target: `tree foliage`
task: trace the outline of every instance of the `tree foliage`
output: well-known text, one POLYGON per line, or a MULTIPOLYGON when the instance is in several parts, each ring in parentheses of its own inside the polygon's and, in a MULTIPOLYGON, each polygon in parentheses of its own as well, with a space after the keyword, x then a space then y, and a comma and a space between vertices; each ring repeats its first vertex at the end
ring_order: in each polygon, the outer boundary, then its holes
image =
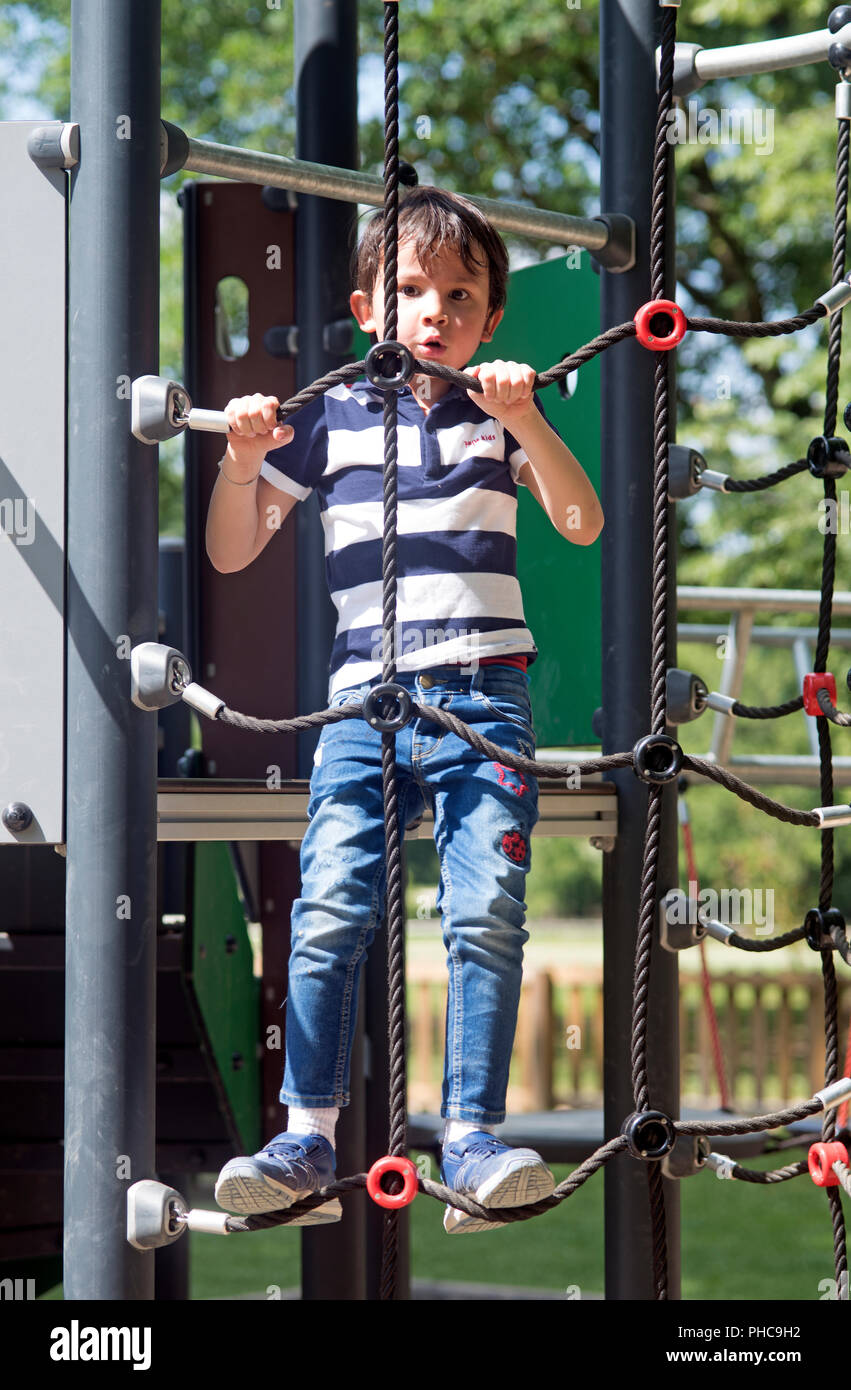
MULTIPOLYGON (((596 4, 564 5, 553 0, 410 0, 401 7, 401 154, 417 167, 421 180, 573 213, 599 212, 599 16, 596 4)), ((807 307, 830 285, 836 134, 833 100, 836 74, 824 63, 704 86, 682 101, 684 112, 758 111, 771 120, 772 143, 683 143, 676 148, 678 298, 688 312, 747 321, 780 317, 807 307)), ((745 341, 690 333, 678 353, 678 438, 701 449, 712 467, 745 478, 805 455, 809 440, 823 432, 827 332, 821 324, 791 338, 745 341)), ((292 5, 163 0, 162 114, 196 136, 291 154, 294 147, 292 5)), ((823 538, 818 526, 821 486, 806 473, 769 492, 743 497, 704 495, 679 507, 680 582, 817 589, 823 538)), ((8 4, 0 16, 0 114, 70 118, 69 0, 40 0, 37 4, 8 4)), ((824 28, 827 10, 816 0, 696 0, 679 12, 679 40, 717 48, 824 28)), ((360 0, 361 167, 379 174, 382 163, 382 7, 378 0, 360 0)), ((174 197, 184 178, 178 174, 163 189, 162 370, 181 373, 180 237, 174 197)), ((796 690, 791 661, 755 659, 744 698, 768 704, 796 690)), ((801 716, 739 735, 764 751, 806 750, 801 716)), ((817 840, 795 830, 779 877, 803 901, 799 860, 814 863, 817 840)), ((179 464, 167 455, 163 471, 164 527, 179 527, 179 464)), ((721 811, 707 811, 705 833, 730 874, 742 865, 723 859, 722 839, 732 823, 721 811)), ((537 243, 512 243, 515 258, 547 255, 552 249, 537 243)), ((849 589, 846 543, 840 537, 836 585, 849 589)), ((689 746, 708 745, 706 718, 691 728, 689 746)), ((719 684, 704 654, 697 653, 709 685, 719 684)), ((760 829, 760 845, 781 836, 773 827, 760 829)), ((839 410, 847 397, 847 372, 842 372, 839 410)), ((798 789, 798 804, 810 804, 812 793, 798 789)), ((707 791, 701 804, 710 807, 717 793, 707 791)))

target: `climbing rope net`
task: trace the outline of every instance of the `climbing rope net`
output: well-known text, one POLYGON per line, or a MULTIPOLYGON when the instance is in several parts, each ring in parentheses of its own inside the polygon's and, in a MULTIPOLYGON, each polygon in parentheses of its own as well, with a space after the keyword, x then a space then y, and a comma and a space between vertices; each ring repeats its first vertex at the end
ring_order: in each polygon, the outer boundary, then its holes
POLYGON ((830 315, 824 434, 810 445, 807 457, 755 480, 725 480, 724 491, 749 492, 771 486, 807 469, 823 480, 825 499, 836 500, 835 480, 851 463, 843 440, 835 438, 841 346, 841 308, 851 297, 851 277, 844 279, 849 167, 849 119, 839 119, 831 291, 799 315, 773 322, 741 322, 686 315, 664 295, 669 146, 666 136, 673 102, 676 7, 664 7, 652 186, 651 299, 631 321, 609 329, 535 378, 535 390, 550 385, 621 341, 636 336, 655 356, 654 398, 653 563, 650 732, 630 750, 582 762, 588 774, 632 767, 649 788, 635 960, 631 1054, 634 1112, 624 1120, 621 1133, 599 1146, 547 1199, 526 1206, 491 1210, 418 1174, 407 1155, 403 876, 397 802, 395 735, 412 717, 428 720, 457 735, 485 757, 539 778, 561 779, 575 774, 575 765, 533 760, 497 746, 445 709, 420 706, 396 681, 397 391, 415 371, 481 392, 477 379, 434 361, 419 361, 396 341, 399 181, 398 2, 384 0, 385 125, 384 174, 384 341, 375 345, 365 359, 330 372, 279 406, 281 422, 331 387, 366 375, 384 390, 382 679, 361 703, 283 720, 253 718, 220 704, 214 716, 235 727, 256 732, 297 733, 344 719, 363 718, 382 733, 382 776, 386 841, 390 1081, 388 1155, 370 1171, 343 1178, 282 1212, 227 1218, 227 1231, 244 1232, 291 1223, 336 1196, 367 1186, 384 1211, 380 1297, 395 1297, 399 1209, 420 1192, 484 1221, 502 1224, 534 1218, 561 1204, 616 1155, 628 1153, 646 1164, 651 1216, 655 1297, 669 1297, 662 1159, 682 1136, 691 1139, 697 1157, 689 1172, 706 1164, 724 1176, 770 1185, 809 1173, 826 1192, 831 1216, 838 1297, 848 1299, 846 1236, 839 1186, 851 1195, 847 1150, 836 1138, 835 1108, 851 1094, 851 1084, 839 1071, 837 981, 832 952, 851 964, 851 950, 842 914, 831 906, 834 873, 833 824, 851 820, 851 807, 834 807, 830 723, 850 725, 851 716, 837 711, 834 678, 826 671, 835 569, 835 530, 825 530, 816 657, 805 695, 778 705, 756 708, 732 701, 730 713, 752 719, 775 719, 806 707, 817 719, 822 807, 807 812, 779 803, 707 759, 686 754, 666 732, 669 456, 671 421, 667 352, 678 344, 686 329, 745 338, 790 335, 830 315), (684 768, 710 779, 766 814, 791 825, 821 828, 821 871, 818 905, 800 926, 769 941, 748 939, 728 930, 727 944, 748 951, 777 950, 804 938, 820 953, 824 988, 825 1086, 810 1099, 767 1115, 706 1121, 676 1121, 651 1107, 647 1036, 651 955, 659 898, 658 875, 663 791, 684 768), (708 1153, 708 1136, 755 1135, 823 1112, 822 1132, 808 1159, 771 1171, 749 1170, 725 1155, 708 1153))

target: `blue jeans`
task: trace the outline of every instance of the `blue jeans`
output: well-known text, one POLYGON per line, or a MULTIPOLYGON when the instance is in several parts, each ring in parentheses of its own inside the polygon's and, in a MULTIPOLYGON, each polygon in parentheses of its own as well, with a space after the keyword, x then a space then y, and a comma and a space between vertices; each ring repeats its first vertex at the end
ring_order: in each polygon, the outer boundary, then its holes
MULTIPOLYGON (((526 942, 524 888, 530 864, 530 835, 539 813, 536 779, 484 758, 456 735, 431 722, 414 717, 396 737, 399 834, 429 806, 434 816, 434 838, 440 861, 439 908, 447 953, 448 989, 442 1116, 490 1124, 502 1122, 521 985, 523 947, 526 942)), ((307 828, 301 850, 302 895, 293 904, 286 1032, 286 1065, 280 1102, 303 1107, 347 1106, 360 967, 384 913, 385 859, 380 734, 358 718, 323 726, 312 775, 307 828)), ((449 710, 499 746, 533 758, 535 746, 526 672, 502 664, 477 667, 442 666, 397 677, 418 703, 449 710)), ((362 701, 370 683, 336 692, 331 707, 362 701)))

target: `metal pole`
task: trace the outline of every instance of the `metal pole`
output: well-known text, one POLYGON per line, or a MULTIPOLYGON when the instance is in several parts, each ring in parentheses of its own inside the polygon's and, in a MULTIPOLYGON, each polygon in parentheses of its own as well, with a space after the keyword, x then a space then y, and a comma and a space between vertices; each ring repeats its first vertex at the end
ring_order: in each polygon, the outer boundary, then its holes
POLYGON ((72 113, 81 130, 81 160, 71 175, 68 379, 67 908, 65 1078, 65 1299, 152 1299, 155 1262, 126 1242, 126 1194, 129 1183, 154 1173, 155 1127, 154 1015, 156 924, 156 720, 136 709, 129 699, 129 650, 157 636, 157 454, 131 438, 128 385, 158 365, 160 111, 160 0, 72 0, 72 113))
MULTIPOLYGON (((260 183, 326 198, 379 207, 384 205, 383 182, 379 177, 318 162, 302 160, 198 140, 189 137, 187 156, 182 166, 189 172, 260 183)), ((602 219, 579 217, 468 194, 468 198, 480 208, 498 229, 515 235, 537 237, 555 243, 581 246, 597 252, 608 246, 612 233, 602 219)), ((326 107, 342 94, 329 87, 323 90, 322 100, 315 110, 315 117, 327 129, 326 107)), ((333 15, 338 10, 335 3, 327 6, 333 15)), ((314 130, 314 143, 319 144, 319 130, 314 130)), ((409 190, 400 186, 400 200, 409 190)), ((296 25, 300 9, 300 0, 296 7, 296 25)), ((316 24, 322 20, 322 14, 316 14, 316 24)), ((346 139, 342 129, 337 136, 346 139)), ((319 8, 308 4, 306 10, 319 8)))
MULTIPOLYGON (((352 168, 357 167, 357 4, 352 0, 331 0, 319 6, 312 0, 296 0, 294 8, 297 155, 303 159, 329 161, 352 168)), ((350 353, 335 351, 327 326, 350 318, 348 258, 356 213, 348 203, 310 196, 299 196, 296 220, 297 314, 299 347, 297 381, 300 388, 352 358, 350 353)), ((327 705, 329 657, 336 624, 325 575, 324 536, 315 495, 297 509, 299 711, 322 709, 327 705)), ((304 1299, 364 1299, 365 1201, 346 1199, 344 1219, 337 1225, 302 1232, 302 1295, 304 1299)), ((362 1022, 352 1061, 352 1104, 342 1111, 337 1131, 337 1174, 364 1171, 362 1022)), ((299 776, 309 777, 317 734, 299 736, 299 776)))
MULTIPOLYGON (((602 500, 606 521, 602 537, 603 753, 630 749, 650 728, 653 421, 654 356, 632 341, 617 345, 602 358, 602 500)), ((636 220, 638 254, 635 269, 615 276, 602 271, 602 328, 629 320, 650 294, 651 177, 656 113, 655 53, 662 13, 656 0, 600 0, 602 168, 601 199, 636 220)), ((630 1054, 634 952, 639 907, 647 801, 647 788, 629 770, 613 774, 619 797, 619 829, 613 850, 604 856, 604 1119, 607 1138, 617 1134, 625 1117, 634 1110, 630 1054)), ((605 1168, 606 1294, 609 1299, 653 1299, 653 1259, 646 1170, 639 1160, 621 1156, 605 1168)), ((664 955, 655 943, 650 986, 649 1068, 652 1106, 678 1116, 677 958, 664 955)), ((676 883, 675 792, 669 792, 663 813, 659 868, 659 896, 676 883)), ((666 1182, 669 1297, 679 1298, 679 1192, 666 1182)), ((671 564, 669 632, 673 652, 675 573, 671 564)))
MULTIPOLYGON (((821 600, 820 590, 759 589, 742 587, 696 586, 682 585, 677 588, 679 611, 717 609, 732 613, 746 611, 753 613, 761 611, 776 613, 802 611, 817 614, 821 600)), ((851 614, 851 591, 840 591, 833 595, 832 608, 834 616, 851 614)), ((817 630, 814 626, 811 631, 815 637, 817 630)))
POLYGON ((749 76, 764 72, 781 70, 816 62, 827 62, 829 48, 836 43, 851 44, 851 25, 846 25, 834 34, 828 28, 782 38, 715 49, 699 49, 693 59, 693 68, 700 84, 721 78, 749 76))

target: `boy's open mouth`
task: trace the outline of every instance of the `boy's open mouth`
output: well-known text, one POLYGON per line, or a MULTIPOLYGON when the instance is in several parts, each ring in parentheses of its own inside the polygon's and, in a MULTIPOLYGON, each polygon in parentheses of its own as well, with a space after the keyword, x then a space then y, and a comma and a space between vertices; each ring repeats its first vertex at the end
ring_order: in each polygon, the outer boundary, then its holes
POLYGON ((420 344, 419 351, 426 352, 441 351, 445 351, 445 346, 438 337, 427 340, 420 344))

